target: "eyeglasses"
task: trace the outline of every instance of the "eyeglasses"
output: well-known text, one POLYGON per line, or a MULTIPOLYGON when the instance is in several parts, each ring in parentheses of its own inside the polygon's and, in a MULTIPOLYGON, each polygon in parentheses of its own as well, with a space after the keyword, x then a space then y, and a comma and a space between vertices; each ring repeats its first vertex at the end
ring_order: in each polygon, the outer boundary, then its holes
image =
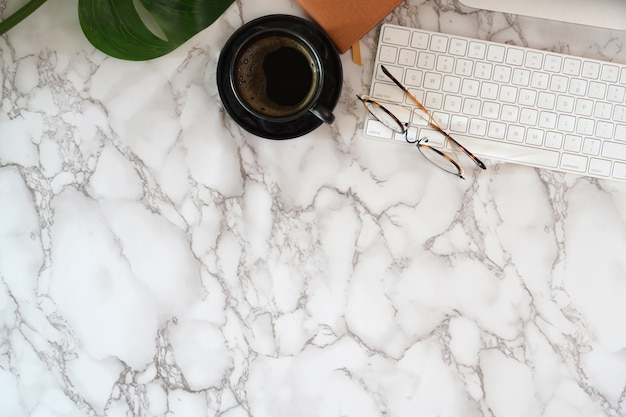
POLYGON ((467 149, 460 144, 441 128, 428 109, 381 64, 382 72, 401 89, 418 108, 412 109, 403 106, 399 103, 388 101, 365 95, 356 95, 371 115, 386 127, 397 133, 402 134, 407 142, 414 143, 422 155, 428 160, 443 170, 464 179, 457 152, 458 149, 465 154, 480 168, 486 169, 485 164, 467 149), (425 137, 419 138, 409 135, 409 122, 404 123, 390 110, 379 102, 386 102, 388 107, 392 107, 404 112, 409 112, 409 120, 412 113, 417 119, 413 118, 414 123, 424 124, 443 136, 444 140, 443 146, 447 140, 452 156, 428 144, 429 139, 425 137))

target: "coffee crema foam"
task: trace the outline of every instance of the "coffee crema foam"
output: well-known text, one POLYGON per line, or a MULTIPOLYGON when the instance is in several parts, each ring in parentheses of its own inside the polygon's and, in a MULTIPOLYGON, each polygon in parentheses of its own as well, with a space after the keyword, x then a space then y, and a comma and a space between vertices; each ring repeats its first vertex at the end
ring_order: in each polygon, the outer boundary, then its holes
POLYGON ((237 92, 241 99, 250 109, 263 116, 278 118, 291 116, 307 108, 314 97, 319 87, 319 73, 315 58, 306 46, 288 35, 272 33, 254 38, 244 45, 235 60, 234 65, 234 82, 237 92))

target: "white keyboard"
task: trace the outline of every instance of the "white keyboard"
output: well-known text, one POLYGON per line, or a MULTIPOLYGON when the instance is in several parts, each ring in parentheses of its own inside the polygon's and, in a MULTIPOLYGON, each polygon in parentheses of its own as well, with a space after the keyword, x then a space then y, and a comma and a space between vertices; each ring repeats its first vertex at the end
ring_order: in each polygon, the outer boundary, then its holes
MULTIPOLYGON (((384 66, 416 96, 432 113, 442 128, 473 153, 489 159, 626 182, 626 65, 617 64, 509 45, 495 43, 388 24, 384 24, 381 29, 370 93, 374 97, 409 107, 414 107, 406 95, 381 72, 380 65, 384 66)), ((367 137, 407 143, 402 135, 394 133, 369 117, 364 124, 364 132, 367 137)), ((430 136, 432 131, 422 130, 416 121, 402 120, 409 123, 418 138, 430 136)), ((411 111, 400 112, 410 119, 411 111)))

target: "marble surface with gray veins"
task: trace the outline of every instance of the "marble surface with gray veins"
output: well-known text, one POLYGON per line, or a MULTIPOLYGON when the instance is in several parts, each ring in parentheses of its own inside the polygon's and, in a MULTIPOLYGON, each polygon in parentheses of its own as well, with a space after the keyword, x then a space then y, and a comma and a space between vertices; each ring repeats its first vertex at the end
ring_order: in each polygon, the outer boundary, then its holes
MULTIPOLYGON (((50 2, 0 40, 0 416, 123 416, 324 417, 625 416, 626 404, 626 185, 491 161, 486 171, 468 169, 465 182, 427 164, 414 148, 363 138, 364 110, 354 95, 369 91, 378 26, 362 40, 363 67, 352 63, 349 54, 342 55, 345 80, 334 123, 295 140, 273 141, 251 136, 225 113, 215 83, 216 64, 223 44, 238 27, 254 18, 276 12, 306 16, 293 0, 236 1, 218 21, 168 56, 147 62, 125 62, 102 55, 86 41, 77 22, 76 1, 50 2)), ((452 1, 408 0, 384 21, 478 38, 626 63, 625 33, 472 10, 452 1)))

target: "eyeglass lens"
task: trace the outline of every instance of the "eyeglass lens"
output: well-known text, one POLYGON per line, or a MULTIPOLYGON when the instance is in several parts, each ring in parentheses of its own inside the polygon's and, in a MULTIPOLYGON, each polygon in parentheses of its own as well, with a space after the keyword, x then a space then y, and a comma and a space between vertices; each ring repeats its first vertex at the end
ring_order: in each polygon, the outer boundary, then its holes
POLYGON ((447 172, 458 176, 463 178, 463 171, 461 167, 453 160, 449 157, 437 149, 432 147, 428 144, 427 139, 423 139, 418 142, 417 147, 420 152, 425 158, 438 167, 443 170, 447 172))
POLYGON ((372 116, 376 118, 380 122, 387 127, 392 130, 399 133, 404 133, 406 129, 405 125, 398 118, 393 111, 382 105, 374 101, 367 100, 363 102, 365 106, 372 116))

